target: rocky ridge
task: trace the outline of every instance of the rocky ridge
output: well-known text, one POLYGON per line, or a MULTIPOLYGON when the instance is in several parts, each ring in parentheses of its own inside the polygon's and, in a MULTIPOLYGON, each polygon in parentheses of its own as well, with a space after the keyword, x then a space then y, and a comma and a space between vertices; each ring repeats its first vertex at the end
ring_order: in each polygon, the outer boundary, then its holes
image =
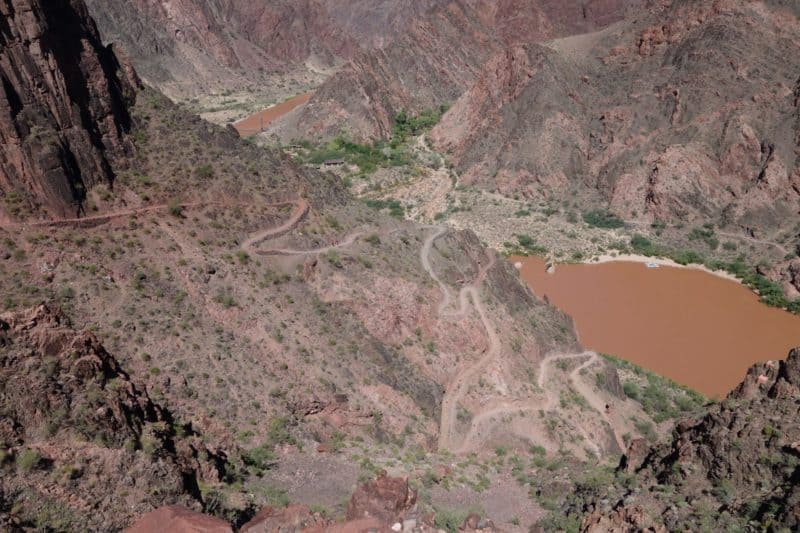
POLYGON ((22 526, 101 529, 123 527, 133 517, 166 501, 199 507, 201 499, 198 482, 218 481, 224 475, 225 455, 208 448, 189 427, 179 427, 170 412, 152 401, 143 387, 134 382, 91 333, 79 333, 70 328, 64 315, 43 305, 28 311, 0 315, 0 387, 4 392, 0 405, 0 444, 4 474, 0 480, 0 492, 8 501, 26 501, 21 514, 13 513, 13 521, 22 526))
POLYGON ((593 201, 606 203, 624 218, 670 221, 713 221, 766 233, 782 224, 800 210, 800 171, 796 165, 795 120, 797 112, 794 94, 798 66, 784 60, 798 57, 800 26, 788 7, 774 2, 745 3, 720 1, 701 3, 676 0, 658 5, 623 26, 594 34, 505 49, 483 66, 477 82, 456 103, 431 135, 439 148, 451 154, 464 184, 475 184, 504 193, 532 198, 560 198, 578 191, 598 194, 593 201))
POLYGON ((800 418, 800 349, 793 349, 785 361, 771 361, 752 367, 743 381, 723 402, 712 406, 701 416, 678 423, 671 437, 657 447, 649 448, 640 441, 633 442, 620 468, 634 477, 636 490, 624 495, 617 507, 609 513, 594 512, 584 520, 583 531, 629 530, 651 527, 653 531, 691 530, 710 526, 728 530, 761 524, 775 530, 795 530, 800 524, 800 495, 797 482, 800 471, 800 429, 797 423, 800 418))
POLYGON ((225 0, 173 2, 102 0, 88 0, 88 4, 107 41, 118 43, 126 49, 137 69, 147 81, 167 94, 176 97, 247 88, 256 91, 260 84, 275 84, 283 74, 294 74, 299 78, 319 79, 319 72, 325 72, 353 56, 359 48, 380 47, 403 31, 409 21, 440 0, 431 0, 408 2, 342 2, 338 0, 311 0, 271 2, 267 3, 250 0, 225 0))

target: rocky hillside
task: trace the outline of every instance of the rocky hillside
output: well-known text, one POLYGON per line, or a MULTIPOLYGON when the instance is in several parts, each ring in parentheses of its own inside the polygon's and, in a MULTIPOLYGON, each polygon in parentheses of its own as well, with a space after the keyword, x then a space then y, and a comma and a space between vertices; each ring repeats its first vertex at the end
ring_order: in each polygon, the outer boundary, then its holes
POLYGON ((3 86, 0 95, 0 220, 33 212, 61 216, 82 213, 88 190, 99 183, 113 188, 116 169, 123 167, 133 148, 129 135, 131 120, 128 108, 133 102, 138 81, 132 69, 119 59, 111 48, 103 45, 82 1, 54 2, 19 0, 2 0, 0 10, 4 23, 0 29, 0 76, 3 86))
POLYGON ((778 2, 694 2, 677 0, 655 8, 627 24, 595 34, 506 49, 487 62, 476 84, 460 98, 432 135, 440 148, 451 154, 464 184, 478 184, 509 195, 518 194, 533 198, 570 196, 581 187, 597 191, 615 212, 626 218, 668 221, 729 223, 761 230, 780 225, 800 210, 800 170, 797 164, 797 73, 800 68, 800 23, 789 7, 778 2))
POLYGON ((611 528, 643 528, 656 522, 664 525, 656 528, 663 531, 714 529, 725 530, 746 529, 757 524, 776 531, 792 531, 800 527, 800 491, 797 480, 800 475, 800 412, 797 401, 800 396, 800 349, 794 349, 785 361, 774 361, 754 366, 740 386, 723 402, 711 408, 703 416, 678 423, 671 440, 649 450, 640 442, 634 442, 620 468, 633 478, 633 487, 610 513, 595 512, 584 521, 584 531, 607 531, 611 528))
POLYGON ((93 334, 74 332, 63 315, 43 305, 29 310, 0 315, 0 391, 0 470, 0 524, 55 530, 103 530, 118 529, 128 524, 131 518, 165 502, 182 503, 199 508, 201 497, 198 483, 219 481, 224 473, 225 457, 206 447, 189 426, 181 426, 169 411, 151 400, 144 388, 133 381, 93 334))
POLYGON ((177 2, 104 0, 88 0, 88 4, 106 40, 118 43, 127 50, 136 68, 147 81, 171 96, 201 95, 213 91, 250 90, 258 92, 260 84, 286 83, 287 78, 312 85, 321 81, 330 68, 353 56, 357 49, 381 46, 403 31, 410 20, 439 0, 407 2, 343 2, 339 0, 313 0, 266 2, 247 0, 222 0, 177 2))
MULTIPOLYGON (((2 318, 2 512, 4 521, 34 528, 108 530, 129 524, 133 514, 180 501, 241 524, 266 503, 323 503, 337 513, 342 495, 382 469, 408 465, 416 479, 443 480, 457 467, 452 484, 474 499, 497 479, 496 491, 509 482, 476 459, 433 470, 459 456, 512 447, 521 453, 558 454, 557 466, 617 457, 628 439, 644 434, 649 417, 636 402, 620 398, 613 368, 595 354, 581 352, 570 319, 533 295, 519 279, 514 268, 467 231, 415 225, 351 198, 337 176, 297 166, 289 157, 242 140, 234 131, 206 123, 151 88, 140 88, 134 102, 129 85, 110 75, 89 80, 82 90, 33 91, 36 77, 23 86, 55 108, 79 114, 82 127, 110 144, 101 148, 112 181, 84 182, 80 216, 48 215, 33 202, 49 181, 49 173, 33 166, 27 181, 15 173, 5 178, 15 190, 30 191, 31 202, 11 212, 15 219, 0 228, 0 306, 9 313, 2 318), (127 157, 113 157, 109 129, 117 116, 128 118, 119 138, 127 157), (103 100, 83 100, 103 89, 121 91, 112 115, 103 114, 103 100), (67 319, 38 304, 61 307, 76 331, 65 326, 67 319), (287 472, 315 475, 314 483, 287 472)), ((82 1, 15 3, 14 17, 58 43, 64 80, 84 80, 80 66, 103 50, 82 1), (76 25, 45 25, 55 15, 76 25)), ((9 73, 45 63, 23 37, 5 50, 9 73)), ((449 491, 426 494, 425 510, 453 504, 449 491)), ((519 506, 508 506, 499 516, 510 524, 519 506)), ((513 482, 513 497, 527 501, 526 490, 513 482)), ((532 507, 526 520, 534 520, 540 508, 532 507)))
POLYGON ((453 0, 445 2, 411 24, 407 32, 390 45, 380 49, 357 54, 340 72, 330 78, 317 92, 310 104, 274 127, 282 136, 327 137, 346 131, 358 138, 380 138, 389 136, 393 116, 401 110, 416 112, 454 102, 475 80, 484 62, 495 53, 512 44, 520 42, 532 42, 590 31, 603 27, 622 18, 629 7, 639 4, 633 0, 593 0, 589 1, 509 0, 499 2, 480 0, 453 0))

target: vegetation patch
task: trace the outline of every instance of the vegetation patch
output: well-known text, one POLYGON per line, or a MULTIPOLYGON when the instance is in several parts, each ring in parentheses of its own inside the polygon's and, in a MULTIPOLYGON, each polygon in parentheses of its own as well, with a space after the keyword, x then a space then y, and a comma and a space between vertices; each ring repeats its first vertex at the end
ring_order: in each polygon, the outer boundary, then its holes
POLYGON ((364 176, 371 174, 380 168, 384 168, 411 165, 414 160, 408 149, 408 139, 423 133, 437 124, 448 107, 443 105, 435 109, 426 110, 417 115, 412 115, 404 111, 399 112, 394 118, 391 140, 379 140, 372 143, 360 143, 344 135, 340 135, 323 144, 316 145, 306 140, 293 141, 300 148, 299 159, 304 163, 313 165, 336 164, 343 163, 358 167, 358 174, 364 176))
POLYGON ((449 108, 447 105, 440 105, 438 108, 425 110, 418 115, 411 115, 404 111, 400 111, 394 118, 392 144, 399 144, 404 142, 410 137, 416 136, 430 129, 438 123, 449 108))
POLYGON ((539 256, 546 255, 548 251, 545 247, 538 244, 536 242, 530 235, 524 234, 515 236, 517 237, 517 243, 509 242, 505 242, 504 245, 507 255, 526 256, 539 256))
POLYGON ((703 395, 689 388, 625 360, 609 355, 603 354, 604 357, 620 370, 620 376, 626 396, 641 404, 644 410, 658 423, 668 419, 679 418, 700 409, 709 402, 703 395))
MULTIPOLYGON (((395 199, 388 199, 384 200, 376 199, 368 199, 364 202, 371 208, 379 210, 387 210, 391 216, 401 219, 405 217, 405 208, 401 202, 395 199)), ((372 241, 370 241, 373 245, 372 241)))
POLYGON ((588 225, 599 228, 612 229, 621 228, 625 226, 624 221, 609 211, 599 209, 585 212, 582 215, 583 219, 588 225))

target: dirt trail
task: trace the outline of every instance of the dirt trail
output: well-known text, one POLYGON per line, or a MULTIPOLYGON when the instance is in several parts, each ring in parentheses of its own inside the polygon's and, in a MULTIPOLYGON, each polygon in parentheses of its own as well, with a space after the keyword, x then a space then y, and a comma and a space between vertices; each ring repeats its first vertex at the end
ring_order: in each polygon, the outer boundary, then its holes
POLYGON ((83 217, 65 218, 20 222, 9 222, 3 225, 8 228, 73 226, 78 227, 92 227, 106 223, 119 218, 129 217, 172 209, 188 209, 212 207, 220 207, 229 208, 256 205, 267 207, 277 207, 287 205, 293 205, 297 207, 290 220, 279 227, 268 229, 252 237, 248 241, 252 241, 251 246, 265 239, 272 238, 292 229, 308 212, 309 204, 305 199, 301 198, 297 200, 260 204, 253 202, 187 202, 176 204, 158 204, 144 207, 120 210, 101 214, 83 217))
MULTIPOLYGON (((580 372, 598 362, 598 355, 592 351, 574 354, 553 354, 543 359, 540 363, 537 384, 544 391, 545 397, 544 406, 539 400, 520 400, 508 402, 500 402, 485 410, 472 419, 469 429, 464 439, 460 452, 468 451, 470 446, 479 436, 481 424, 496 417, 506 415, 514 415, 525 412, 546 411, 552 411, 560 404, 559 390, 548 386, 551 382, 548 378, 548 370, 556 361, 586 358, 588 359, 569 373, 569 377, 572 385, 580 395, 584 397, 592 409, 598 412, 603 418, 611 429, 620 451, 625 449, 624 442, 616 429, 616 425, 605 409, 605 401, 597 395, 591 387, 582 380, 580 372)), ((586 443, 597 457, 602 457, 603 453, 601 445, 586 430, 580 423, 576 423, 574 427, 582 434, 586 443)))
MULTIPOLYGON (((455 432, 458 402, 465 396, 469 386, 482 371, 500 356, 502 348, 497 332, 488 318, 480 292, 480 287, 488 271, 494 265, 495 255, 489 252, 488 262, 481 267, 474 281, 460 290, 458 295, 459 305, 457 309, 450 309, 453 298, 450 287, 439 278, 430 263, 430 254, 436 240, 446 234, 448 228, 434 227, 435 231, 426 238, 420 251, 420 261, 427 273, 438 285, 443 296, 438 308, 439 317, 466 317, 470 302, 477 312, 487 335, 488 347, 481 358, 473 364, 460 371, 446 388, 442 402, 439 442, 439 449, 446 449, 459 453, 469 449, 475 439, 483 422, 499 415, 541 410, 552 411, 560 403, 559 390, 549 386, 548 369, 555 361, 588 358, 570 373, 569 379, 576 392, 584 397, 591 408, 599 413, 611 429, 621 450, 625 449, 623 441, 605 408, 606 402, 581 378, 581 372, 599 361, 596 352, 586 352, 574 354, 554 354, 544 358, 540 363, 537 381, 545 396, 545 406, 539 399, 502 402, 479 413, 473 418, 466 436, 457 444, 455 432)), ((575 426, 583 435, 587 444, 598 457, 602 457, 602 447, 586 430, 580 423, 575 426)))
MULTIPOLYGON (((547 368, 555 362, 561 360, 569 360, 584 357, 589 357, 586 361, 570 372, 569 377, 573 387, 606 422, 612 431, 620 450, 625 450, 625 444, 616 428, 615 424, 608 414, 606 408, 606 403, 581 377, 581 372, 593 365, 599 360, 597 353, 592 351, 588 351, 578 354, 553 354, 543 359, 540 364, 539 375, 537 381, 540 388, 545 388, 547 368)), ((546 410, 551 410, 559 403, 559 397, 549 390, 547 396, 547 405, 546 410)), ((593 443, 595 448, 599 450, 597 442, 588 441, 593 443)))
POLYGON ((453 432, 457 415, 457 406, 459 401, 465 394, 466 389, 475 376, 499 356, 502 346, 496 331, 488 318, 479 289, 489 269, 493 266, 496 259, 493 253, 487 251, 487 263, 482 265, 474 281, 459 291, 459 308, 456 312, 446 310, 452 299, 449 288, 436 274, 430 262, 430 255, 434 242, 447 232, 447 228, 437 228, 437 230, 426 239, 420 252, 420 259, 423 267, 432 279, 437 282, 443 295, 443 299, 438 308, 439 315, 448 317, 465 316, 470 299, 487 333, 488 345, 485 355, 472 365, 459 372, 453 379, 445 391, 442 402, 439 442, 439 448, 454 450, 453 432))
POLYGON ((737 239, 741 239, 753 243, 771 246, 779 250, 782 254, 786 255, 790 252, 786 247, 774 241, 766 239, 760 239, 746 235, 737 233, 718 231, 716 233, 720 236, 737 239))
POLYGON ((304 250, 294 249, 274 249, 258 250, 254 252, 259 255, 310 255, 323 254, 336 249, 352 245, 358 238, 364 235, 364 231, 356 231, 349 234, 340 241, 333 244, 322 247, 304 250))
POLYGON ((275 238, 288 232, 295 228, 300 221, 306 216, 309 210, 309 204, 307 200, 300 198, 294 201, 291 201, 274 204, 269 204, 274 206, 291 204, 296 206, 296 207, 289 219, 279 226, 267 228, 250 236, 241 246, 243 250, 248 252, 252 251, 255 246, 267 239, 275 238))
MULTIPOLYGON (((744 234, 743 233, 714 230, 717 236, 725 237, 731 239, 740 239, 748 242, 772 247, 780 251, 782 254, 786 255, 790 252, 786 247, 779 243, 769 239, 761 239, 744 234)), ((634 221, 627 221, 626 224, 639 227, 650 228, 651 224, 646 222, 634 221)))
POLYGON ((32 227, 59 227, 64 226, 87 227, 91 227, 106 223, 119 218, 134 216, 154 212, 165 211, 171 208, 187 209, 209 207, 233 207, 249 205, 251 203, 237 202, 190 202, 172 205, 168 204, 160 204, 138 208, 127 209, 83 217, 67 218, 58 218, 47 220, 43 220, 20 222, 11 222, 4 225, 7 227, 19 228, 32 227))

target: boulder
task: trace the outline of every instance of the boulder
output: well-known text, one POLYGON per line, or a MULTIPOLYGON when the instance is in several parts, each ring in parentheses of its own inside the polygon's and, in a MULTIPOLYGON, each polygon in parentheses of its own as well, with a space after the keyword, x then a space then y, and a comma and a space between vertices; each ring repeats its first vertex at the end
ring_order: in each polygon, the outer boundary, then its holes
POLYGON ((317 513, 313 513, 308 507, 301 505, 292 505, 281 509, 271 506, 264 507, 249 521, 241 529, 241 533, 271 533, 290 532, 314 528, 323 528, 327 525, 327 521, 317 513))
POLYGON ((582 523, 580 529, 581 533, 630 533, 634 532, 653 533, 666 533, 667 529, 662 525, 655 524, 646 514, 642 508, 637 506, 633 507, 627 507, 621 505, 609 513, 604 513, 596 511, 585 518, 582 523))
POLYGON ((346 516, 349 521, 368 517, 377 518, 388 524, 393 524, 402 520, 404 514, 410 510, 416 502, 416 492, 410 488, 407 479, 401 478, 389 477, 384 470, 377 477, 374 481, 368 482, 358 488, 353 495, 348 506, 346 516))
POLYGON ((231 526, 223 520, 190 510, 186 507, 175 505, 161 507, 144 515, 133 525, 125 530, 126 533, 233 533, 231 526))
POLYGON ((644 462, 646 458, 650 448, 646 439, 642 438, 636 438, 631 441, 625 454, 620 461, 619 470, 629 473, 634 472, 639 469, 644 462))

